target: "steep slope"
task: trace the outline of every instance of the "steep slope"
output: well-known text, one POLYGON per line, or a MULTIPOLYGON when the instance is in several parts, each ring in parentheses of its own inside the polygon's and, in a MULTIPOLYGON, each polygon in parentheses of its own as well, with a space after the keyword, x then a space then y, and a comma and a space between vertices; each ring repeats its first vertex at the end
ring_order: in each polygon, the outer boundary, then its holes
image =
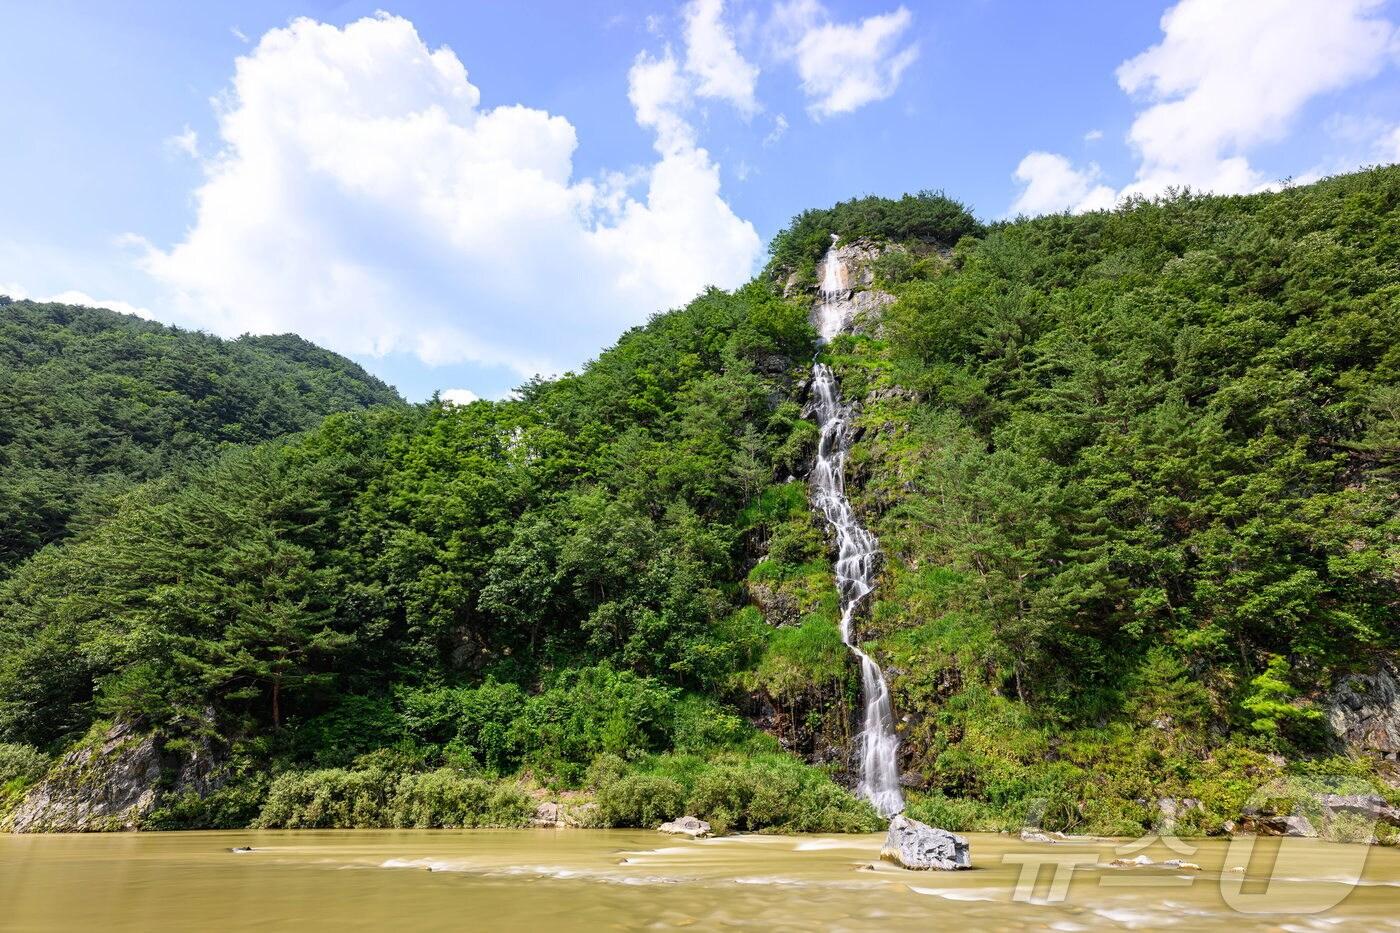
POLYGON ((1185 195, 1114 212, 1002 224, 947 258, 890 252, 876 282, 897 297, 874 336, 838 339, 829 357, 847 392, 864 403, 851 465, 863 490, 856 502, 886 554, 865 636, 893 679, 906 776, 930 794, 912 811, 966 827, 1001 827, 1038 814, 1053 828, 1134 833, 1159 818, 1158 799, 1192 799, 1182 827, 1213 830, 1236 818, 1248 793, 1273 778, 1326 774, 1395 780, 1392 747, 1346 748, 1327 723, 1351 715, 1330 700, 1336 683, 1352 672, 1372 676, 1400 641, 1400 168, 1390 167, 1272 194, 1228 198, 1185 195))
POLYGON ((402 401, 393 390, 352 362, 291 335, 220 340, 101 309, 0 299, 0 531, 0 575, 44 544, 58 539, 102 510, 111 496, 136 484, 203 461, 227 446, 255 443, 311 427, 328 413, 402 401))
POLYGON ((940 195, 858 200, 802 215, 775 240, 766 274, 733 294, 713 291, 630 332, 580 373, 524 386, 517 400, 336 414, 303 436, 230 451, 184 478, 149 483, 121 498, 114 514, 26 561, 0 588, 0 744, 0 811, 17 805, 28 826, 63 826, 54 814, 83 812, 93 825, 520 825, 539 794, 579 790, 596 804, 569 817, 595 825, 653 825, 688 811, 724 828, 871 829, 881 821, 855 796, 863 685, 844 633, 888 678, 908 813, 950 828, 1049 827, 1135 834, 1171 815, 1180 831, 1221 831, 1271 778, 1336 773, 1363 784, 1391 779, 1388 689, 1400 598, 1400 219, 1400 168, 1385 168, 1273 194, 1236 198, 1181 196, 1104 213, 984 226, 940 195), (814 353, 842 387, 824 408, 855 420, 843 437, 842 484, 858 525, 873 533, 873 588, 845 621, 832 573, 835 542, 806 494, 819 428, 807 417, 814 353), (832 232, 852 247, 845 286, 887 292, 842 306, 843 333, 819 349, 809 315, 832 232), (116 795, 142 812, 93 810, 94 773, 157 775, 116 795), (1355 693, 1341 730, 1365 738, 1348 748, 1328 722, 1334 689, 1355 693))

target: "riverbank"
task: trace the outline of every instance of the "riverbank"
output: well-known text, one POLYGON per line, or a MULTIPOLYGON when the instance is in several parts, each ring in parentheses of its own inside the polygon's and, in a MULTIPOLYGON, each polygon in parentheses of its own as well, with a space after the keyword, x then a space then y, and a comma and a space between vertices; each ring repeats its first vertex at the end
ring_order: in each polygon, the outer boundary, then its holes
POLYGON ((882 835, 743 835, 696 841, 671 839, 645 830, 533 830, 450 831, 247 831, 0 837, 0 891, 8 928, 40 931, 89 928, 150 931, 205 928, 385 929, 581 930, 727 926, 771 930, 847 929, 928 930, 933 923, 956 923, 960 930, 1038 929, 1386 929, 1395 927, 1393 905, 1400 882, 1400 851, 1292 839, 1161 841, 1100 840, 1055 846, 1029 844, 1011 836, 972 834, 973 871, 909 873, 877 859, 882 835), (1129 848, 1156 861, 1190 859, 1200 870, 1105 867, 1129 848))

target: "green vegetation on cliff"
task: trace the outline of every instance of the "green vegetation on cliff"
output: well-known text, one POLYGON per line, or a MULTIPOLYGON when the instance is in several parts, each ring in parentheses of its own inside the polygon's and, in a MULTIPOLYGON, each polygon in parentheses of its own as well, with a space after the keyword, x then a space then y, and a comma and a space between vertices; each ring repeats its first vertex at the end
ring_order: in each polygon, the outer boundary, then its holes
POLYGON ((1279 771, 1277 753, 1293 761, 1335 748, 1315 702, 1341 671, 1371 666, 1400 641, 1400 442, 1400 169, 1389 168, 1249 198, 1180 196, 1113 212, 1016 222, 962 243, 951 260, 887 285, 897 296, 876 339, 842 338, 831 352, 850 394, 869 396, 853 466, 863 480, 862 504, 888 557, 866 632, 895 671, 896 708, 910 718, 904 736, 908 763, 938 796, 976 799, 995 815, 1054 800, 1051 823, 1130 832, 1153 816, 1140 802, 1168 795, 1202 800, 1196 828, 1212 828, 1236 814, 1247 784, 1279 771))
POLYGON ((882 319, 822 350, 861 409, 849 489, 886 555, 862 634, 891 677, 913 812, 954 828, 1004 828, 1037 818, 1049 827, 1135 833, 1153 822, 1158 797, 1196 798, 1181 827, 1215 831, 1259 784, 1284 771, 1374 773, 1373 762, 1340 759, 1317 703, 1335 677, 1396 648, 1400 579, 1400 170, 1392 167, 1273 194, 1229 198, 1181 196, 1104 213, 984 226, 940 195, 858 200, 800 216, 775 242, 767 274, 732 294, 712 291, 628 334, 580 373, 525 385, 516 400, 336 413, 298 436, 230 450, 176 475, 154 469, 61 543, 39 550, 0 584, 0 733, 11 803, 51 757, 116 721, 156 734, 168 791, 146 825, 393 826, 515 825, 528 818, 532 791, 594 799, 589 825, 652 825, 687 810, 729 829, 870 829, 875 815, 846 791, 859 686, 837 628, 828 539, 804 498, 814 427, 800 416, 816 337, 806 320, 811 294, 780 295, 784 283, 807 281, 832 232, 898 246, 873 262, 876 285, 897 297, 882 319), (193 760, 213 762, 211 774, 180 778, 193 760))

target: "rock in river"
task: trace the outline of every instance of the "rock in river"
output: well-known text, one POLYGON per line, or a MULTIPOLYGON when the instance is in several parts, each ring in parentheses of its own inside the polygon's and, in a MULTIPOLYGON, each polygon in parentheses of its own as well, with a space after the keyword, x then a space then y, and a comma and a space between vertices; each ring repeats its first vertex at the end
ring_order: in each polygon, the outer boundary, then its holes
POLYGON ((659 828, 659 832, 678 835, 686 835, 696 839, 712 834, 710 824, 693 816, 685 816, 673 821, 662 824, 659 828))
POLYGON ((922 870, 951 870, 971 868, 969 844, 965 838, 911 819, 901 814, 894 816, 880 853, 881 858, 894 862, 906 868, 922 870))

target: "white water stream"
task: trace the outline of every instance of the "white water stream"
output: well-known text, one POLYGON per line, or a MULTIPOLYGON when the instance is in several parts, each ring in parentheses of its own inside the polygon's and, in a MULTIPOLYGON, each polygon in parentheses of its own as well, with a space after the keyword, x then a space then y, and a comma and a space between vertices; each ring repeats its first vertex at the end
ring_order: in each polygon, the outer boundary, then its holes
MULTIPOLYGON (((850 444, 851 407, 841 402, 839 383, 828 366, 816 362, 813 369, 814 414, 821 433, 816 458, 809 480, 812 499, 836 534, 838 549, 835 571, 841 606, 840 630, 843 641, 858 658, 861 666, 864 707, 862 730, 858 739, 860 758, 858 794, 868 799, 885 818, 904 810, 897 765, 898 740, 895 731, 888 685, 878 664, 858 647, 853 630, 854 616, 863 600, 871 593, 878 543, 874 536, 859 524, 844 491, 844 467, 850 444)), ((824 275, 816 311, 817 325, 824 343, 841 331, 842 304, 849 298, 845 272, 838 257, 833 236, 833 246, 826 256, 824 275)))

